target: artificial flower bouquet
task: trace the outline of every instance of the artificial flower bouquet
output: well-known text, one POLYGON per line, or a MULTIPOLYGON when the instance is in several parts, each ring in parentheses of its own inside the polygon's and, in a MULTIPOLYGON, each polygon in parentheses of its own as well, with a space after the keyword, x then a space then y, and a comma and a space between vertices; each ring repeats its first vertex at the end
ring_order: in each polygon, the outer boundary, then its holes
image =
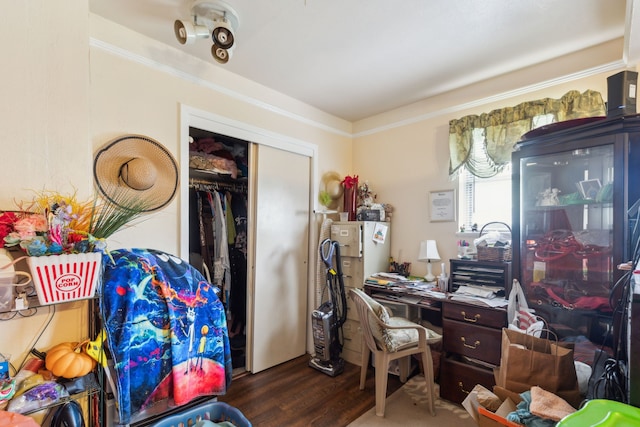
POLYGON ((66 196, 53 192, 44 192, 37 195, 32 202, 18 204, 18 211, 0 213, 0 247, 18 247, 24 250, 40 305, 44 305, 90 298, 94 296, 101 272, 102 254, 106 252, 106 238, 142 214, 148 206, 146 201, 128 196, 123 192, 112 199, 96 199, 80 202, 74 196, 66 196))
POLYGON ((32 201, 18 203, 18 210, 0 213, 0 247, 19 247, 32 257, 51 255, 103 252, 107 249, 105 239, 142 214, 145 208, 145 202, 134 198, 115 200, 94 199, 85 201, 78 201, 75 195, 67 196, 54 192, 39 192, 32 201))
POLYGON ((348 221, 355 221, 356 219, 357 198, 358 188, 358 176, 356 175, 350 176, 346 175, 342 182, 344 189, 343 197, 344 201, 343 210, 348 213, 348 221))
POLYGON ((30 256, 38 256, 68 253, 84 253, 104 249, 101 242, 90 235, 86 220, 88 213, 87 207, 76 202, 74 198, 64 197, 57 195, 49 195, 45 203, 43 196, 39 198, 34 205, 29 206, 28 211, 5 212, 0 215, 0 245, 7 248, 19 247, 30 256))

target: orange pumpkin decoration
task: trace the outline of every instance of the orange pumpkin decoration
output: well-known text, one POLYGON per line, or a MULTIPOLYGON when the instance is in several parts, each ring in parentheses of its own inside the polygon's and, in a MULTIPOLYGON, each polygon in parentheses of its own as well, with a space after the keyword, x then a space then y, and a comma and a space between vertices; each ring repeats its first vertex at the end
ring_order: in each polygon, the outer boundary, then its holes
POLYGON ((56 376, 70 379, 86 375, 94 369, 96 365, 96 361, 81 350, 84 343, 72 342, 64 342, 53 347, 46 353, 45 362, 45 367, 56 376))

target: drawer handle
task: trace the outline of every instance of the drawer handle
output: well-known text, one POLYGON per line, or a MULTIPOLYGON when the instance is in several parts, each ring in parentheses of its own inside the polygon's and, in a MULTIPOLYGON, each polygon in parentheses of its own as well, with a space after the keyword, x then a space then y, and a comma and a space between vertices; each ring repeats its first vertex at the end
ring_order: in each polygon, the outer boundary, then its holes
POLYGON ((458 384, 460 389, 463 393, 468 394, 471 392, 466 390, 465 391, 463 384, 461 380, 458 384))
POLYGON ((479 320, 481 316, 478 312, 478 314, 475 314, 474 318, 470 318, 466 317, 466 313, 465 311, 461 311, 461 314, 464 320, 468 322, 475 323, 479 320))
POLYGON ((475 349, 480 345, 480 341, 478 340, 475 341, 473 345, 466 344, 466 342, 465 337, 462 337, 460 338, 463 343, 464 346, 471 349, 475 349))

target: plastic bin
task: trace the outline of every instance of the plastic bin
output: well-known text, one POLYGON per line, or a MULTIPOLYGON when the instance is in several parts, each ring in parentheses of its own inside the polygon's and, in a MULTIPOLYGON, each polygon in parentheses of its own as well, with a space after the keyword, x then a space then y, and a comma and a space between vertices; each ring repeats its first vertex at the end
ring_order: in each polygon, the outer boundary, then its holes
POLYGON ((169 416, 152 425, 152 427, 191 427, 201 420, 208 420, 216 422, 228 421, 238 427, 252 427, 252 425, 239 410, 230 405, 223 402, 216 401, 214 402, 207 402, 193 407, 181 412, 169 416))
POLYGON ((602 399, 589 400, 579 411, 565 417, 555 425, 558 427, 583 427, 587 426, 616 427, 630 427, 640 425, 640 409, 620 402, 602 399))
POLYGON ((28 257, 27 261, 30 268, 40 305, 46 305, 83 299, 93 298, 101 272, 102 252, 70 254, 53 255, 36 257, 28 257))

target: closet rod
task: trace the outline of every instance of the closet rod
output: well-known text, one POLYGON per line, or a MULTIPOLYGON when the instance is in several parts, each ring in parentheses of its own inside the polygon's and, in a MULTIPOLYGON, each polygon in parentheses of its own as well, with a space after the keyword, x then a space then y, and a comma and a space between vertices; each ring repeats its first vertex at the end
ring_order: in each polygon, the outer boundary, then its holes
POLYGON ((247 192, 247 183, 236 183, 213 181, 209 181, 190 178, 189 186, 199 191, 209 191, 226 190, 236 192, 247 192))

